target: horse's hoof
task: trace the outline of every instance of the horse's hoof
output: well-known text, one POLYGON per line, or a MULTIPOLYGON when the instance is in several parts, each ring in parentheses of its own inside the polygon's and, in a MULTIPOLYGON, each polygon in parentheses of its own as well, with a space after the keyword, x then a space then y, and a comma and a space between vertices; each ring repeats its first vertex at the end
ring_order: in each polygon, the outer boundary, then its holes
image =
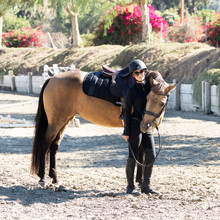
POLYGON ((47 188, 48 184, 44 181, 41 181, 41 180, 37 183, 43 188, 47 188))

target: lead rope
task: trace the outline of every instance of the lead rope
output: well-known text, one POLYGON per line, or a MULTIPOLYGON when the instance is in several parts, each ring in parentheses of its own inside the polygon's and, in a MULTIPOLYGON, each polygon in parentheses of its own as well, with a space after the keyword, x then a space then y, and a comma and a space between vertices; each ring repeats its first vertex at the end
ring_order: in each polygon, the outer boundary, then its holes
POLYGON ((147 164, 142 164, 137 160, 131 147, 129 143, 129 147, 133 156, 134 159, 137 164, 142 167, 149 167, 154 164, 157 159, 158 159, 159 155, 160 152, 162 148, 162 144, 161 137, 158 126, 157 126, 156 122, 154 122, 156 130, 157 130, 159 139, 159 148, 156 156, 154 160, 151 164, 145 165, 147 164))

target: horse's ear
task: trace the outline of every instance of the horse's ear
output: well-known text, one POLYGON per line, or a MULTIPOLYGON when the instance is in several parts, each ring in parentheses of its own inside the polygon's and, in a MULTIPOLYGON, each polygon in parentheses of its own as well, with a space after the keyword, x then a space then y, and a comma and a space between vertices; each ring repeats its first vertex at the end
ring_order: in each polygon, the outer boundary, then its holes
POLYGON ((157 81, 155 80, 151 77, 150 80, 150 84, 152 88, 154 85, 157 85, 157 81))
POLYGON ((170 85, 166 88, 166 91, 167 93, 171 91, 177 86, 178 82, 176 83, 174 83, 170 85))

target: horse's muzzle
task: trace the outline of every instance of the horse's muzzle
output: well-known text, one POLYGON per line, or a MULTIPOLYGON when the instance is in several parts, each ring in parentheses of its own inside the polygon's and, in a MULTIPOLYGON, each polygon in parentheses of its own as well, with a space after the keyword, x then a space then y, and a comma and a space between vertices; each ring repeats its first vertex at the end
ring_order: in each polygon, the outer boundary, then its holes
POLYGON ((150 122, 144 123, 143 120, 140 124, 140 128, 141 132, 145 133, 149 131, 152 127, 152 122, 150 122))

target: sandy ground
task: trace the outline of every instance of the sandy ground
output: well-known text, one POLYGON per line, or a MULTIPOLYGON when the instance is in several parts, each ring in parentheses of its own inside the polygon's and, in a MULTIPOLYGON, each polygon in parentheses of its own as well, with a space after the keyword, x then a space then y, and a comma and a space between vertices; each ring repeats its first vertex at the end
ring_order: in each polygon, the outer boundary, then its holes
MULTIPOLYGON (((187 112, 167 110, 163 122, 160 127, 162 138, 163 148, 159 158, 155 164, 151 184, 154 189, 160 192, 161 196, 144 195, 134 196, 125 194, 126 183, 125 166, 128 152, 127 143, 121 138, 122 128, 108 128, 95 125, 80 118, 80 128, 68 127, 57 156, 58 173, 65 190, 59 190, 51 184, 47 190, 38 186, 38 177, 30 175, 30 163, 34 128, 0 128, 0 219, 113 219, 130 219, 134 220, 145 219, 153 220, 166 219, 190 219, 195 220, 220 219, 220 138, 220 117, 205 115, 199 112, 187 112)), ((4 116, 10 114, 12 118, 34 120, 37 107, 37 103, 29 105, 0 110, 0 114, 4 116)), ((12 103, 37 100, 39 96, 0 90, 0 106, 12 103)), ((158 147, 158 138, 155 132, 155 140, 158 147)), ((47 182, 51 183, 49 177, 47 182)))

